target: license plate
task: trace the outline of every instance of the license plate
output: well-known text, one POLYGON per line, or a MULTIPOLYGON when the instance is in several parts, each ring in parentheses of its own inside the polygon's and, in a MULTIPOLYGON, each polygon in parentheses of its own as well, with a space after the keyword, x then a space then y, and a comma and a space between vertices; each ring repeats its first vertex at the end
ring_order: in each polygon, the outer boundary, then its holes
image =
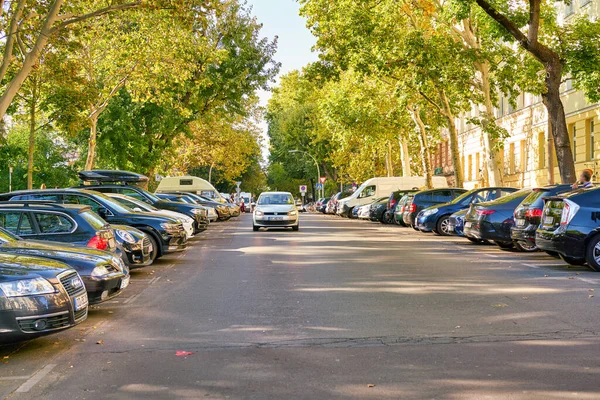
POLYGON ((516 219, 516 225, 517 227, 521 227, 525 225, 525 219, 516 219))
POLYGON ((545 216, 543 222, 544 225, 553 225, 554 221, 554 218, 551 216, 545 216))
POLYGON ((283 221, 283 217, 269 217, 269 221, 283 221))
POLYGON ((473 225, 472 224, 471 222, 465 222, 465 225, 464 223, 465 228, 469 228, 473 225))
POLYGON ((75 311, 79 311, 87 307, 88 305, 88 300, 87 293, 85 293, 75 298, 74 299, 74 305, 75 311))
POLYGON ((121 280, 120 289, 124 289, 125 288, 129 285, 130 281, 130 276, 126 276, 121 280))

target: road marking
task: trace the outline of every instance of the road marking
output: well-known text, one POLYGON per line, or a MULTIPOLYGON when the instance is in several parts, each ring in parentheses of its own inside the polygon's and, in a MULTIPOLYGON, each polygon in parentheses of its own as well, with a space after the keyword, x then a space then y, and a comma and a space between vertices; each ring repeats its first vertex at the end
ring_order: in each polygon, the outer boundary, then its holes
POLYGON ((124 304, 130 304, 134 302, 142 293, 139 293, 135 295, 126 299, 123 303, 124 304))
POLYGON ((161 276, 157 277, 149 284, 153 284, 156 283, 160 278, 161 280, 161 276))
POLYGON ((526 266, 527 267, 538 269, 540 268, 539 266, 528 264, 523 263, 522 265, 526 266))
POLYGON ((488 256, 489 257, 496 258, 500 257, 497 255, 484 253, 484 255, 488 256))
POLYGON ((584 282, 594 284, 600 284, 600 280, 591 278, 584 278, 578 277, 577 279, 584 282))
POLYGON ((48 364, 32 376, 18 388, 17 387, 16 392, 21 393, 29 392, 30 390, 46 376, 56 367, 56 364, 48 364))
POLYGON ((0 377, 0 381, 15 380, 25 380, 30 378, 30 376, 28 375, 26 376, 14 376, 4 377, 0 377))

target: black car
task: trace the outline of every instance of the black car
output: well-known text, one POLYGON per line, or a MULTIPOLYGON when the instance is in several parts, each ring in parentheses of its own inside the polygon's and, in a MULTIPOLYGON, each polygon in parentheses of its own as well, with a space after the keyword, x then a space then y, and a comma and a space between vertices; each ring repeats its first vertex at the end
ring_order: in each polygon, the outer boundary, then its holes
POLYGON ((426 208, 418 213, 416 224, 419 230, 423 232, 433 232, 440 235, 445 236, 449 235, 448 225, 450 217, 453 213, 467 208, 472 204, 483 202, 492 201, 506 195, 517 191, 518 189, 506 187, 489 187, 487 188, 477 188, 464 193, 450 202, 437 205, 426 208))
POLYGON ((105 220, 112 224, 126 225, 134 227, 145 233, 151 242, 153 260, 169 253, 183 250, 186 246, 186 236, 181 222, 173 218, 155 215, 150 213, 134 211, 103 194, 93 190, 75 189, 48 189, 44 190, 16 191, 6 194, 0 195, 0 199, 13 201, 32 200, 47 200, 67 204, 78 204, 90 206, 92 210, 105 220))
POLYGON ((531 251, 538 250, 535 239, 536 231, 541 222, 544 204, 544 198, 555 196, 561 193, 572 191, 571 185, 563 184, 559 185, 551 185, 534 189, 532 193, 527 196, 514 211, 515 224, 511 229, 511 237, 514 242, 523 249, 527 249, 531 251))
POLYGON ((424 209, 434 205, 446 203, 454 199, 467 191, 467 190, 459 188, 445 188, 443 189, 430 189, 417 192, 413 194, 409 194, 409 197, 405 205, 405 209, 403 215, 403 221, 406 226, 410 226, 417 230, 416 223, 416 218, 419 212, 424 209))
POLYGON ((146 176, 127 171, 94 170, 78 172, 80 179, 87 183, 78 188, 94 190, 103 193, 115 193, 129 196, 145 202, 159 209, 174 211, 182 213, 194 219, 195 221, 195 234, 206 230, 209 224, 208 213, 206 209, 200 205, 194 204, 188 204, 160 199, 160 198, 135 184, 149 181, 146 176))
POLYGON ((120 225, 110 225, 87 206, 78 205, 62 204, 50 201, 40 201, 36 200, 0 202, 0 226, 18 236, 32 240, 48 240, 79 245, 114 252, 120 256, 129 268, 138 268, 151 264, 151 243, 142 232, 132 227, 120 225))
MULTIPOLYGON (((532 191, 532 189, 522 189, 493 201, 474 204, 471 205, 464 219, 464 233, 466 237, 477 240, 486 240, 493 241, 500 247, 505 249, 512 248, 514 245, 511 235, 511 229, 514 225, 514 211, 519 205, 532 191)), ((523 248, 517 242, 516 247, 520 250, 528 250, 523 248)))
POLYGON ((387 206, 383 218, 383 222, 388 224, 395 223, 395 217, 397 209, 399 202, 402 198, 408 194, 418 192, 414 189, 412 190, 401 190, 395 191, 391 193, 388 199, 387 206))
POLYGON ((600 188, 591 188, 587 189, 578 189, 574 191, 556 196, 545 198, 545 203, 542 215, 542 221, 536 232, 536 244, 542 250, 554 255, 558 255, 566 262, 573 265, 582 265, 586 263, 594 270, 600 272, 600 188))
POLYGON ((317 209, 318 212, 325 214, 326 212, 327 205, 330 200, 330 198, 324 198, 321 203, 321 204, 317 209))
POLYGON ((121 258, 109 252, 76 245, 57 242, 45 241, 25 240, 5 230, 0 227, 0 253, 49 258, 66 264, 77 271, 83 280, 90 304, 102 302, 118 295, 129 285, 129 272, 121 258))
POLYGON ((387 207, 388 201, 388 197, 383 197, 385 198, 377 199, 370 205, 369 212, 369 219, 374 222, 383 222, 383 218, 387 207))
POLYGON ((196 204, 208 207, 213 207, 217 213, 218 217, 218 220, 223 221, 231 219, 231 209, 225 204, 208 199, 196 194, 187 193, 179 192, 171 192, 169 193, 156 193, 155 195, 164 200, 174 202, 174 203, 181 202, 191 201, 196 203, 196 204))
POLYGON ((0 344, 29 339, 71 328, 86 319, 88 310, 88 299, 84 285, 78 273, 67 265, 58 261, 45 258, 11 254, 0 254, 0 344))

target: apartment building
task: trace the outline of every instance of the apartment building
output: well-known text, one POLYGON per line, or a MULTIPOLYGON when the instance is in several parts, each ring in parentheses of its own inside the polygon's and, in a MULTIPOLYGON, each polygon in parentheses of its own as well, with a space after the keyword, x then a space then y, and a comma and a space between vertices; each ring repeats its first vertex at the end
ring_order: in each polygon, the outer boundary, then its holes
MULTIPOLYGON (((516 187, 539 186, 560 181, 552 136, 549 131, 547 111, 539 96, 523 93, 518 97, 516 107, 511 106, 506 98, 501 98, 495 111, 498 124, 509 132, 509 137, 504 140, 504 146, 501 157, 505 185, 516 187)), ((574 89, 570 80, 566 80, 561 89, 571 144, 577 171, 590 167, 595 173, 594 180, 600 180, 600 103, 589 103, 582 92, 574 89)), ((468 119, 478 115, 479 111, 477 107, 473 107, 472 111, 456 120, 459 133, 459 147, 466 188, 480 187, 486 185, 482 171, 484 161, 482 132, 479 127, 468 123, 468 119)), ((587 14, 593 17, 600 16, 600 0, 573 0, 571 4, 559 3, 559 14, 565 24, 577 14, 587 14)), ((443 141, 434 152, 433 165, 436 174, 451 176, 453 171, 447 142, 443 141)))

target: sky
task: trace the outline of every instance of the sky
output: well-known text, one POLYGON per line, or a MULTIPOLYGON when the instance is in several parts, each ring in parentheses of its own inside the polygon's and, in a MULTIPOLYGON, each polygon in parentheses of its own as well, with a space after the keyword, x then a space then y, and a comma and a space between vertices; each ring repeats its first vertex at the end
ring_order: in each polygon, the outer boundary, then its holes
MULTIPOLYGON (((281 63, 280 76, 296 69, 300 69, 308 63, 318 60, 318 55, 310 50, 317 41, 307 27, 305 19, 299 15, 299 4, 294 0, 248 0, 248 4, 252 7, 252 12, 263 25, 261 33, 263 37, 273 38, 278 35, 278 45, 275 60, 281 63)), ((271 96, 270 92, 261 91, 259 95, 262 107, 266 105, 271 96)), ((267 125, 263 121, 260 126, 266 139, 267 125)), ((268 145, 265 139, 265 146, 263 150, 263 157, 268 157, 268 145)))

